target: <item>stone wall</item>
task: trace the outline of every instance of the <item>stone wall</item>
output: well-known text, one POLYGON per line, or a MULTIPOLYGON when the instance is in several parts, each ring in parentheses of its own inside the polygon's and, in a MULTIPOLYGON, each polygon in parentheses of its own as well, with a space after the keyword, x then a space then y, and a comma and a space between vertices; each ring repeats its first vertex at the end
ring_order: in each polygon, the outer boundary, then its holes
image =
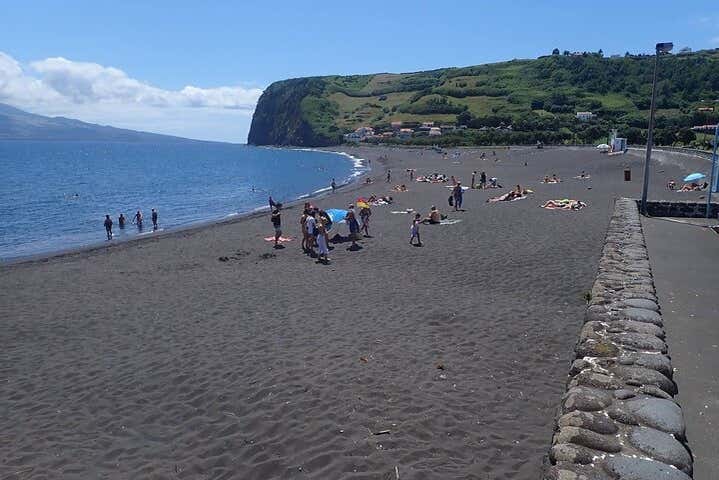
MULTIPOLYGON (((647 211, 648 215, 658 217, 706 218, 706 201, 702 202, 680 201, 647 201, 647 211)), ((710 203, 710 218, 716 218, 719 213, 719 203, 710 203)), ((719 199, 719 194, 712 194, 717 196, 719 199)))
POLYGON ((597 276, 579 340, 575 348, 576 358, 570 369, 567 388, 559 410, 553 440, 543 478, 555 480, 614 480, 624 478, 636 480, 687 480, 691 478, 693 459, 686 444, 684 416, 673 396, 677 393, 660 311, 656 295, 636 201, 628 199, 619 199, 609 226, 597 276))

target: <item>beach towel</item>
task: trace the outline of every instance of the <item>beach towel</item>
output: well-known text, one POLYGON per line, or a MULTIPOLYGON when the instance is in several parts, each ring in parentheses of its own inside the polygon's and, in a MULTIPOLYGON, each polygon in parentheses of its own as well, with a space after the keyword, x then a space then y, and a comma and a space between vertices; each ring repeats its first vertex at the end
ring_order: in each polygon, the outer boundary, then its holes
POLYGON ((463 220, 460 219, 444 219, 446 220, 442 220, 438 223, 441 225, 451 225, 459 223, 463 220))
MULTIPOLYGON (((463 186, 460 188, 464 191, 468 190, 471 188, 467 186, 463 186)), ((455 188, 454 186, 446 185, 445 188, 453 189, 455 188)))
MULTIPOLYGON (((284 243, 289 242, 293 240, 291 237, 285 237, 281 236, 279 239, 279 243, 284 243)), ((274 236, 269 236, 271 237, 264 237, 264 240, 270 242, 274 242, 275 238, 274 236)))
POLYGON ((512 201, 522 200, 527 198, 527 195, 523 195, 518 197, 516 197, 510 200, 506 200, 511 192, 509 192, 502 195, 495 197, 490 198, 486 201, 489 203, 493 203, 505 201, 514 202, 512 201))
POLYGON ((583 202, 577 200, 571 199, 559 199, 555 200, 551 200, 544 203, 541 207, 546 209, 555 210, 579 210, 587 206, 587 204, 583 202))

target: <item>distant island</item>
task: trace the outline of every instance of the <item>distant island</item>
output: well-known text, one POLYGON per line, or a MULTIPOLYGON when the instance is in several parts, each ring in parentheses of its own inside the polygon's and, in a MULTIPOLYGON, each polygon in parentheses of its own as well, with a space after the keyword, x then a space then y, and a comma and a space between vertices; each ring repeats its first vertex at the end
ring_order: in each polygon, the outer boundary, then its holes
POLYGON ((197 141, 184 138, 117 128, 88 123, 63 117, 49 117, 29 113, 6 104, 0 103, 0 140, 28 140, 57 141, 61 140, 74 141, 110 141, 160 143, 185 142, 193 142, 197 141))
MULTIPOLYGON (((486 145, 509 144, 587 144, 606 141, 611 130, 615 129, 632 144, 646 143, 654 56, 625 54, 607 57, 601 52, 572 52, 555 49, 551 54, 532 60, 515 60, 493 64, 401 74, 386 73, 365 75, 311 77, 286 80, 272 83, 260 98, 253 117, 248 143, 258 145, 322 146, 359 142, 393 144, 440 145, 486 145)), ((661 57, 655 144, 709 148, 710 126, 718 121, 715 103, 719 97, 719 49, 692 52, 685 48, 677 54, 661 57)))

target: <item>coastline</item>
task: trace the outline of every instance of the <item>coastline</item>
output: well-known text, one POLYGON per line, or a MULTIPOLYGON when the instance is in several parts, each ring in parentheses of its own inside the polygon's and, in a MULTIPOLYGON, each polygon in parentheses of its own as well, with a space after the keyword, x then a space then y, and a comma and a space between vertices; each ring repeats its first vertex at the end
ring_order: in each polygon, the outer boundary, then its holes
MULTIPOLYGON (((144 234, 125 238, 116 238, 110 242, 103 240, 80 246, 70 247, 39 253, 8 258, 0 258, 0 269, 21 264, 31 263, 45 263, 54 259, 60 259, 82 254, 110 250, 132 244, 175 236, 220 225, 231 224, 264 215, 269 212, 269 206, 262 206, 243 212, 228 215, 222 218, 216 219, 203 220, 144 234)), ((326 150, 318 148, 308 148, 256 147, 274 149, 308 151, 334 154, 347 157, 349 161, 352 161, 355 174, 351 175, 347 181, 338 185, 338 189, 346 190, 350 187, 359 183, 361 178, 372 174, 372 167, 364 163, 366 160, 342 151, 326 150)), ((308 200, 321 198, 332 193, 328 187, 312 192, 303 194, 296 198, 283 204, 283 209, 290 209, 308 200)))

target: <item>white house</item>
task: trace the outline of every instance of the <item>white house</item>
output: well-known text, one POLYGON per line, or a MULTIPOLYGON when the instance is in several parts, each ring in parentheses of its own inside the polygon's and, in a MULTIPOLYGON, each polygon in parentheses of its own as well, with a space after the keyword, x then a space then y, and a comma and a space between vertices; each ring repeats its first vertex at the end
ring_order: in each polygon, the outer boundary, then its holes
POLYGON ((581 121, 586 121, 590 120, 596 116, 591 112, 576 112, 576 118, 581 121))
POLYGON ((437 127, 430 127, 429 132, 429 136, 441 136, 442 134, 441 128, 437 127))

